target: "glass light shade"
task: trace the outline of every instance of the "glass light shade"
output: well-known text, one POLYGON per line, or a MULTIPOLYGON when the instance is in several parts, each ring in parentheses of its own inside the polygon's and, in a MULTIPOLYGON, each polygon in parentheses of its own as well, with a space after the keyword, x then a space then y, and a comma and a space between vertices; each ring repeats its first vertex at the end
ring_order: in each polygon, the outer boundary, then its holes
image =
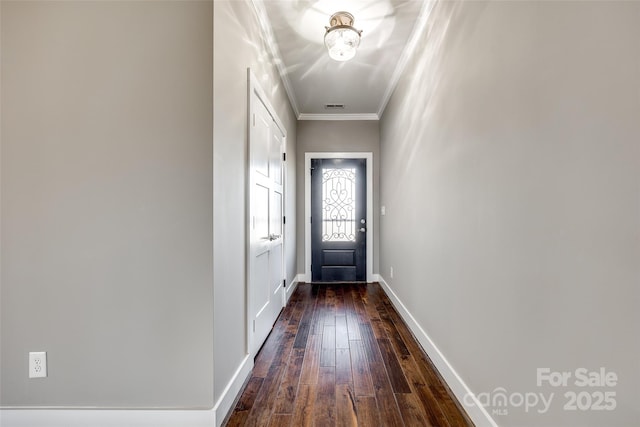
POLYGON ((356 30, 352 25, 354 20, 353 15, 344 11, 333 13, 330 19, 330 27, 325 27, 326 31, 324 40, 330 57, 337 61, 346 61, 354 57, 360 42, 361 31, 356 30))
POLYGON ((336 61, 346 61, 352 59, 355 55, 360 42, 360 35, 353 27, 339 28, 330 28, 325 35, 325 44, 328 50, 329 56, 336 61))

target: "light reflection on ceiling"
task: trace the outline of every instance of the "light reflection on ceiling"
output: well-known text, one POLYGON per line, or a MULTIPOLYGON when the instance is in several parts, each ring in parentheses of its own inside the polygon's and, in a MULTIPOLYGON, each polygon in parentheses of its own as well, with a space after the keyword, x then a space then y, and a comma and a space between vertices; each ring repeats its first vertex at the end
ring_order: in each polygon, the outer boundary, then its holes
POLYGON ((367 1, 355 1, 349 2, 334 0, 317 0, 312 2, 294 2, 276 1, 278 7, 296 33, 311 43, 322 44, 324 36, 324 27, 329 25, 329 18, 333 13, 344 10, 355 16, 354 28, 363 31, 362 38, 374 38, 379 43, 384 43, 390 36, 395 25, 394 10, 389 0, 367 1), (386 19, 384 27, 380 28, 382 22, 386 19))
POLYGON ((362 119, 375 120, 379 118, 415 45, 415 41, 423 30, 433 2, 429 0, 252 0, 275 57, 275 61, 295 112, 299 119, 362 119), (362 32, 362 40, 354 58, 345 62, 338 62, 330 59, 324 44, 325 26, 329 25, 329 17, 337 11, 346 11, 354 15, 354 27, 362 32), (325 104, 345 104, 339 112, 325 109, 325 104))

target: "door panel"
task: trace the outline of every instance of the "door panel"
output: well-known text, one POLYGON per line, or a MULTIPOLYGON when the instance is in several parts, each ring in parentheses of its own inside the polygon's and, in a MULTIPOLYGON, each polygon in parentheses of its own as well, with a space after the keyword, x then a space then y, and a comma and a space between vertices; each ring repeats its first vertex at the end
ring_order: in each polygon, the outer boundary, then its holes
MULTIPOLYGON (((253 297, 255 307, 255 315, 257 319, 263 314, 265 309, 268 305, 270 300, 269 286, 268 285, 269 282, 267 277, 256 276, 254 276, 255 286, 255 291, 253 297)), ((256 255, 255 260, 255 271, 268 271, 270 251, 264 251, 264 252, 256 255)))
POLYGON ((270 147, 268 143, 269 137, 271 130, 271 118, 263 104, 257 99, 257 106, 254 116, 254 121, 252 129, 255 132, 250 136, 252 137, 251 154, 251 161, 255 172, 263 177, 269 178, 270 160, 270 147))
POLYGON ((365 281, 362 279, 358 280, 356 273, 356 266, 321 266, 321 277, 320 282, 346 282, 365 281))
POLYGON ((271 176, 275 184, 279 186, 283 185, 283 159, 282 155, 283 151, 282 139, 282 135, 280 131, 272 120, 271 138, 272 136, 272 146, 269 154, 271 176))
MULTIPOLYGON (((269 280, 271 292, 277 298, 277 294, 283 289, 282 282, 282 278, 281 269, 277 268, 270 268, 270 276, 269 280)), ((270 256, 269 261, 270 265, 277 267, 277 266, 282 264, 282 246, 278 245, 270 250, 270 256)), ((281 307, 277 307, 276 317, 279 312, 281 307)))
POLYGON ((271 223, 270 228, 272 234, 277 236, 281 236, 283 227, 282 220, 283 216, 282 213, 282 209, 283 203, 282 196, 279 192, 273 191, 272 194, 272 205, 270 219, 271 223))
POLYGON ((355 265, 356 260, 355 257, 355 250, 323 250, 323 265, 348 266, 355 265))
POLYGON ((253 189, 254 193, 252 196, 252 203, 254 203, 253 226, 254 232, 257 239, 257 243, 261 242, 264 243, 265 239, 268 239, 269 233, 269 218, 268 214, 269 210, 269 188, 259 184, 255 184, 253 189))
POLYGON ((311 192, 311 202, 312 222, 311 226, 312 268, 312 281, 321 282, 350 281, 366 281, 366 159, 312 159, 311 192))

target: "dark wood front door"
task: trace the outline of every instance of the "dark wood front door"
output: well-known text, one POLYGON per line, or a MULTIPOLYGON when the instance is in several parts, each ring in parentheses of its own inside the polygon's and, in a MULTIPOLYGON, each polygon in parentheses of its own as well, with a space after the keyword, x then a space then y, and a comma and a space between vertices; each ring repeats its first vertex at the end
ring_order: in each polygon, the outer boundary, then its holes
POLYGON ((366 203, 366 159, 311 159, 311 214, 312 282, 339 282, 366 281, 366 203))

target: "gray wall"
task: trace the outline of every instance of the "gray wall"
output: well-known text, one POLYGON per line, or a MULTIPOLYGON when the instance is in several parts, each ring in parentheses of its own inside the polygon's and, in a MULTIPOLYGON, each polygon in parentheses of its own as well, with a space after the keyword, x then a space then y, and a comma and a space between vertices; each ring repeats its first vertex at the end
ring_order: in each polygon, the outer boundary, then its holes
POLYGON ((298 183, 297 194, 297 213, 298 217, 297 236, 297 257, 298 273, 302 275, 305 271, 305 240, 304 217, 305 198, 304 194, 305 170, 305 153, 310 152, 373 152, 373 178, 374 240, 373 273, 377 274, 378 270, 379 238, 379 197, 380 141, 378 121, 298 121, 297 176, 298 183))
POLYGON ((2 406, 212 407, 213 399, 213 355, 212 164, 212 2, 2 2, 1 241, 1 402, 2 406), (47 351, 49 375, 46 379, 27 379, 28 351, 47 351))
POLYGON ((482 394, 503 386, 509 392, 556 392, 551 409, 547 414, 510 407, 507 415, 493 417, 502 426, 630 426, 639 424, 640 350, 639 331, 640 233, 640 2, 441 2, 436 8, 426 34, 381 119, 381 201, 388 213, 382 218, 380 272, 471 390, 482 394), (596 369, 603 367, 618 374, 618 386, 611 388, 536 387, 536 368, 557 370, 596 369), (616 411, 563 411, 565 391, 609 390, 618 393, 616 411))
MULTIPOLYGON (((290 159, 296 159, 296 121, 275 67, 262 40, 257 18, 249 1, 216 1, 214 5, 214 247, 215 318, 214 323, 215 397, 219 398, 247 353, 246 345, 245 280, 245 213, 247 146, 247 67, 251 67, 265 92, 270 96, 270 100, 287 131, 287 152, 290 159)), ((294 280, 296 269, 295 213, 296 167, 294 160, 286 163, 287 190, 285 205, 287 221, 285 232, 285 250, 287 287, 294 280)))

